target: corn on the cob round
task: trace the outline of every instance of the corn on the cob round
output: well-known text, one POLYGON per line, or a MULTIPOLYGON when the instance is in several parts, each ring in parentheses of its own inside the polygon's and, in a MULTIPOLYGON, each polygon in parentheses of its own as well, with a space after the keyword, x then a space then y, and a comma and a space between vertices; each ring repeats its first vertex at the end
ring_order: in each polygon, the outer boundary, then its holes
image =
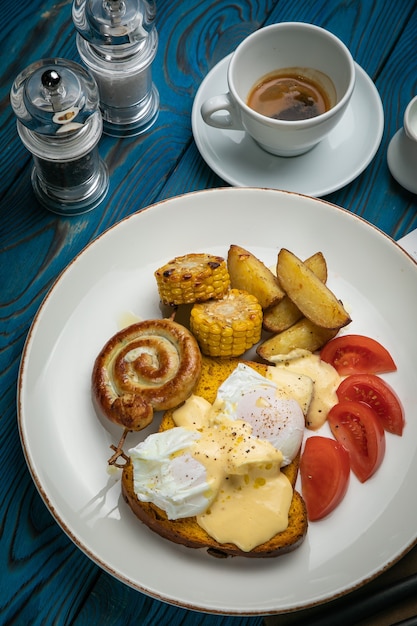
POLYGON ((164 304, 172 306, 183 304, 189 304, 214 299, 222 298, 229 288, 230 280, 226 262, 222 257, 204 253, 194 253, 175 258, 154 272, 160 297, 164 304))
POLYGON ((226 295, 220 300, 212 300, 207 302, 194 304, 191 311, 190 328, 198 342, 203 354, 214 357, 235 357, 241 355, 260 340, 262 328, 262 309, 256 297, 242 290, 230 289, 226 295))

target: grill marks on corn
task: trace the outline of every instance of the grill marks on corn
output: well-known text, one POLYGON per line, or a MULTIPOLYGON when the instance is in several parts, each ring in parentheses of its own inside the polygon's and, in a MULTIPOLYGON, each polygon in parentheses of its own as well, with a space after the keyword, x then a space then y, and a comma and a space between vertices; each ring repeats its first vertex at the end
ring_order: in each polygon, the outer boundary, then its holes
POLYGON ((263 309, 256 296, 241 289, 232 289, 227 262, 221 257, 205 253, 192 253, 175 258, 154 272, 161 301, 166 305, 178 307, 185 304, 192 306, 189 323, 191 331, 197 340, 202 353, 208 356, 221 357, 235 357, 240 356, 260 340, 262 331, 263 309))
POLYGON ((166 305, 174 306, 214 299, 222 298, 230 286, 230 280, 226 262, 222 257, 204 253, 194 253, 175 258, 155 271, 155 276, 161 301, 166 305))

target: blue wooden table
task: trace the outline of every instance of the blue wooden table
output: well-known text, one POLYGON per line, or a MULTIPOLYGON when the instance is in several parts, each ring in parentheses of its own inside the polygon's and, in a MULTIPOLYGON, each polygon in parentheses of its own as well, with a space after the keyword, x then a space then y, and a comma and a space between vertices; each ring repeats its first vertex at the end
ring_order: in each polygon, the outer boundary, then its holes
POLYGON ((31 158, 17 136, 15 118, 9 104, 9 90, 17 74, 35 60, 50 57, 62 57, 79 61, 71 17, 71 1, 24 0, 10 4, 2 19, 2 45, 0 49, 0 146, 0 442, 2 465, 0 488, 0 624, 70 624, 76 626, 95 624, 187 624, 262 625, 263 617, 209 616, 162 604, 129 588, 99 569, 66 537, 44 505, 30 477, 20 446, 16 417, 16 387, 20 357, 31 321, 57 275, 91 240, 124 217, 162 199, 196 190, 226 186, 208 167, 197 151, 191 131, 191 109, 196 91, 209 70, 251 32, 264 25, 279 21, 308 21, 331 30, 347 44, 356 60, 374 81, 382 98, 386 126, 380 147, 372 163, 354 182, 325 198, 365 218, 396 239, 417 227, 417 198, 403 189, 390 176, 386 159, 388 142, 401 125, 405 107, 417 91, 417 8, 414 0, 301 0, 198 0, 157 0, 158 53, 153 65, 153 77, 161 96, 159 120, 147 135, 123 140, 103 136, 99 148, 110 172, 110 190, 102 206, 89 213, 71 218, 59 217, 43 209, 36 201, 30 183, 31 158))

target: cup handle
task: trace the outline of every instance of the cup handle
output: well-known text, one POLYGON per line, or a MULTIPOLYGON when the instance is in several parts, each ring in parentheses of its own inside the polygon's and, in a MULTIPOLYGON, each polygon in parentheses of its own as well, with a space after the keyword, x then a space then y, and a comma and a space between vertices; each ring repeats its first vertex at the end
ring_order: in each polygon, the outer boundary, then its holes
POLYGON ((205 123, 216 128, 234 130, 245 130, 241 122, 239 113, 229 93, 226 94, 218 95, 210 98, 201 105, 201 114, 205 123))

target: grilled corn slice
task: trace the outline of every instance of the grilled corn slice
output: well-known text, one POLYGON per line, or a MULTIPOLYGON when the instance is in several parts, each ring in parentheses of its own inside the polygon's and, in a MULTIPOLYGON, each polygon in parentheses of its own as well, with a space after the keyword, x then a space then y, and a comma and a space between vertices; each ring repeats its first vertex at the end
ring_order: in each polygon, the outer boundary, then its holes
POLYGON ((260 340, 262 328, 262 309, 256 297, 242 290, 230 289, 226 295, 220 300, 212 300, 207 302, 194 304, 191 311, 190 328, 197 340, 203 354, 214 357, 235 357, 241 355, 260 340))
POLYGON ((201 302, 211 299, 222 298, 229 288, 230 280, 226 262, 222 257, 204 253, 194 253, 175 258, 165 265, 155 271, 155 276, 160 297, 163 303, 171 306, 201 302))

